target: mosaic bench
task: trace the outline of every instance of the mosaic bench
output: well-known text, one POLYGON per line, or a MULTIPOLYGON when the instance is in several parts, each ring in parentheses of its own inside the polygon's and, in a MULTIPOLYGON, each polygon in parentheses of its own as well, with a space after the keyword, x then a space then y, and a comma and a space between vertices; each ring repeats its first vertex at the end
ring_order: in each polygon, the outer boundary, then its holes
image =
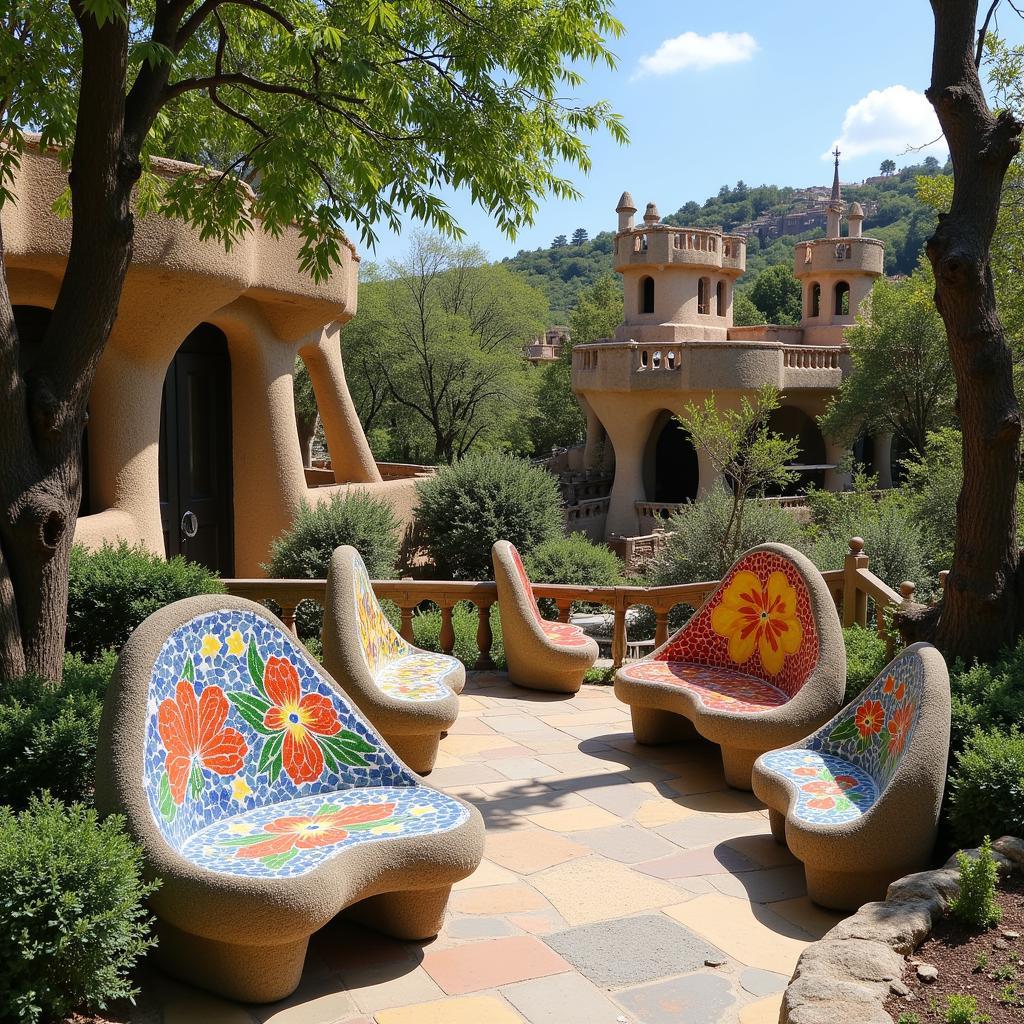
POLYGON ((102 813, 124 813, 130 834, 143 848, 148 873, 163 880, 150 902, 158 918, 158 960, 173 975, 231 998, 262 1003, 286 997, 299 983, 309 935, 343 911, 379 930, 404 939, 425 939, 439 932, 451 885, 474 871, 482 858, 484 829, 479 813, 467 804, 427 786, 404 765, 280 621, 255 603, 222 595, 187 599, 160 609, 139 626, 124 646, 106 697, 97 756, 96 803, 102 813))
POLYGON ((883 899, 888 885, 898 877, 926 868, 934 846, 945 779, 950 730, 949 676, 942 655, 928 644, 915 644, 898 656, 858 698, 811 735, 783 749, 770 751, 756 761, 753 772, 753 791, 769 807, 773 835, 804 863, 809 897, 817 903, 834 909, 855 909, 866 902, 883 899))
POLYGON ((398 754, 414 770, 422 774, 432 770, 437 754, 440 736, 456 721, 459 709, 458 696, 465 686, 465 669, 459 659, 415 648, 402 638, 385 615, 375 595, 364 562, 354 547, 342 545, 333 552, 328 573, 323 636, 323 665, 398 754))
POLYGON ((698 734, 720 746, 726 782, 736 788, 750 790, 752 765, 759 754, 795 741, 823 723, 841 707, 845 688, 846 660, 842 633, 836 607, 823 579, 813 564, 796 550, 780 544, 766 544, 746 552, 732 567, 713 594, 669 640, 646 657, 617 671, 614 684, 617 697, 630 705, 634 735, 638 743, 667 743, 698 734))
POLYGON ((600 652, 596 642, 575 625, 545 620, 540 614, 534 594, 517 549, 509 541, 499 540, 492 547, 492 558, 498 597, 498 605, 509 679, 514 683, 525 688, 575 694, 580 688, 585 674, 595 663, 600 652))

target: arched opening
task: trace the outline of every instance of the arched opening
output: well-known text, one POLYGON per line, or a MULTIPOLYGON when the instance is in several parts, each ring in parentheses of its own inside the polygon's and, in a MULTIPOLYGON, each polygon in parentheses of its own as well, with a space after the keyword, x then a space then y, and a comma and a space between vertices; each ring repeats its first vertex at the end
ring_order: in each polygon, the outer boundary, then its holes
POLYGON ((787 495, 804 493, 812 485, 823 488, 827 467, 825 441, 814 418, 795 406, 783 406, 770 413, 768 424, 769 430, 788 438, 795 438, 798 442, 798 450, 792 466, 799 474, 798 478, 780 493, 787 495))
POLYGON ((639 283, 639 312, 642 314, 650 314, 654 312, 655 298, 655 284, 653 278, 649 276, 644 276, 639 283))
POLYGON ((719 317, 725 317, 727 309, 727 301, 726 282, 719 280, 716 286, 716 312, 719 317))
POLYGON ((844 281, 839 281, 835 286, 834 292, 835 296, 834 313, 838 316, 847 316, 850 312, 850 287, 848 283, 844 281))
POLYGON ((821 287, 820 283, 814 282, 810 287, 809 292, 808 315, 811 318, 816 318, 820 315, 821 287))
POLYGON ((700 278, 698 282, 698 314, 709 314, 709 303, 710 281, 708 278, 700 278))
POLYGON ((216 327, 205 322, 191 332, 176 352, 165 377, 160 426, 159 459, 160 507, 167 557, 179 554, 230 577, 234 570, 231 405, 231 367, 226 336, 216 327))
POLYGON ((688 432, 667 410, 660 415, 653 426, 645 455, 645 490, 649 500, 670 503, 690 501, 696 497, 699 483, 699 465, 696 451, 688 432))

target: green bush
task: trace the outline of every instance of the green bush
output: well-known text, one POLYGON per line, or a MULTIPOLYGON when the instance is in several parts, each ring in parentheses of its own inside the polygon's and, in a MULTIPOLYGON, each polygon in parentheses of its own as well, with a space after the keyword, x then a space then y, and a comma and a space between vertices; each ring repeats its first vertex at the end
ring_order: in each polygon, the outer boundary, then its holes
MULTIPOLYGON (((452 654, 471 669, 475 667, 479 654, 476 638, 479 618, 476 608, 470 602, 461 602, 453 608, 452 623, 455 636, 455 642, 452 654)), ((440 651, 441 613, 437 609, 415 613, 412 620, 413 632, 416 645, 426 650, 440 651)), ((504 669, 506 663, 498 608, 496 604, 491 607, 490 621, 493 641, 491 651, 491 658, 496 669, 504 669)))
MULTIPOLYGON (((270 577, 292 579, 326 579, 332 553, 339 545, 352 545, 359 552, 372 579, 384 579, 394 577, 400 548, 400 524, 390 503, 365 492, 357 490, 333 495, 326 501, 312 506, 302 498, 290 527, 271 543, 270 562, 263 566, 270 577)), ((296 610, 296 629, 303 640, 319 639, 322 628, 323 609, 314 602, 302 602, 296 610)))
POLYGON ((949 908, 955 919, 968 926, 979 929, 986 929, 995 925, 1001 920, 1001 910, 995 898, 998 873, 996 863, 992 855, 990 837, 986 835, 979 849, 979 856, 972 858, 962 851, 958 852, 956 858, 959 871, 959 893, 950 903, 949 908))
POLYGON ((108 652, 95 664, 86 663, 78 656, 66 655, 62 682, 57 688, 30 676, 8 684, 0 694, 0 803, 19 810, 26 807, 32 795, 47 789, 60 800, 91 802, 98 728, 105 691, 116 659, 113 652, 108 652))
POLYGON ((202 566, 179 557, 167 560, 140 547, 132 547, 123 542, 116 545, 105 544, 98 551, 90 552, 77 544, 72 550, 69 569, 69 592, 66 649, 91 661, 108 649, 119 650, 134 629, 154 611, 177 600, 201 594, 223 593, 223 586, 215 574, 202 566))
POLYGON ((873 630, 858 626, 843 629, 847 661, 847 683, 845 701, 850 702, 861 693, 878 675, 888 662, 886 642, 873 630))
POLYGON ((141 853, 123 832, 123 820, 115 816, 99 822, 95 811, 78 804, 65 807, 50 797, 34 798, 20 815, 0 807, 0 975, 0 1004, 5 1010, 3 1019, 29 1023, 63 1018, 77 1009, 103 1009, 110 1001, 134 995, 129 976, 138 958, 154 943, 149 934, 150 922, 142 902, 157 886, 143 882, 141 853))
POLYGON ((976 845, 987 834, 1024 836, 1024 735, 1014 726, 1009 732, 978 730, 967 739, 963 749, 955 754, 950 780, 949 820, 955 839, 962 845, 976 845))
MULTIPOLYGON (((566 537, 559 537, 540 544, 524 558, 524 565, 531 581, 537 583, 569 584, 579 586, 615 586, 623 581, 623 563, 606 545, 594 543, 581 533, 574 533, 566 537)), ((539 602, 542 611, 549 619, 557 616, 557 606, 553 600, 543 599, 539 602)), ((592 603, 574 602, 573 609, 600 607, 592 603)))
POLYGON ((966 667, 960 661, 951 666, 950 673, 952 700, 952 724, 951 749, 955 752, 962 749, 966 741, 976 729, 990 730, 996 728, 1005 730, 1024 721, 1024 638, 1015 648, 1005 651, 995 660, 986 664, 976 664, 966 667))
POLYGON ((560 536, 563 526, 563 509, 556 478, 525 460, 502 454, 480 453, 467 456, 450 466, 441 468, 437 475, 418 482, 416 519, 439 572, 445 578, 492 580, 491 546, 497 539, 505 539, 514 544, 525 558, 539 545, 560 536))

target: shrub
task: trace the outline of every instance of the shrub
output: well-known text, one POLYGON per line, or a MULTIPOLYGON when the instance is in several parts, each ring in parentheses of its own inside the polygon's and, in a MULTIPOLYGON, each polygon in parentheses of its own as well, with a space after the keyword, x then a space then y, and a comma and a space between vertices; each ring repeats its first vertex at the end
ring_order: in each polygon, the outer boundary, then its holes
POLYGON ((491 546, 498 539, 508 540, 517 547, 525 558, 538 546, 559 536, 563 527, 563 509, 556 478, 525 460, 502 454, 480 453, 467 456, 450 466, 440 469, 436 476, 418 482, 416 518, 438 570, 443 576, 455 579, 493 580, 491 546))
POLYGON ((886 665, 888 661, 886 642, 873 630, 858 626, 843 629, 847 660, 847 681, 845 701, 849 702, 859 695, 870 684, 886 665))
POLYGON ((144 549, 121 542, 117 545, 104 544, 99 550, 91 552, 80 546, 74 546, 70 557, 68 615, 65 649, 92 661, 107 649, 119 650, 134 629, 154 611, 177 600, 201 594, 224 592, 217 575, 204 567, 179 557, 168 560, 144 549))
MULTIPOLYGON (((462 661, 467 668, 475 668, 479 653, 476 638, 479 618, 476 608, 470 602, 459 602, 453 609, 452 623, 455 636, 455 642, 452 655, 462 661)), ((412 622, 414 638, 417 646, 430 651, 440 651, 441 612, 435 609, 414 614, 412 622)), ((491 658, 496 669, 502 669, 506 666, 498 606, 494 604, 491 609, 490 621, 492 634, 491 658)))
POLYGON ((976 997, 962 994, 954 994, 947 996, 943 1019, 946 1024, 988 1024, 990 1017, 979 1012, 976 997))
MULTIPOLYGON (((334 549, 342 545, 351 545, 358 550, 372 579, 391 578, 395 572, 400 546, 400 524, 390 503, 360 490, 331 495, 328 500, 312 506, 302 498, 290 527, 271 543, 270 562, 263 566, 271 577, 297 579, 325 579, 334 549)), ((314 602, 301 602, 296 613, 296 626, 299 636, 306 640, 320 638, 324 610, 314 602)))
POLYGON ((157 886, 141 881, 141 852, 122 831, 123 820, 115 816, 99 822, 96 812, 79 804, 66 807, 49 797, 34 798, 20 815, 0 807, 0 920, 0 1004, 7 1009, 3 1019, 29 1023, 64 1017, 78 1008, 102 1009, 112 1000, 134 995, 128 976, 139 956, 154 943, 149 936, 150 922, 142 903, 157 886))
POLYGON ((958 852, 956 858, 959 871, 959 893, 950 903, 949 909, 955 918, 965 925, 980 929, 986 929, 998 923, 1001 918, 1001 910, 995 898, 997 875, 997 866, 992 854, 990 837, 986 835, 980 847, 977 858, 972 858, 962 851, 958 852))
MULTIPOLYGON (((623 565, 618 556, 603 544, 595 544, 580 532, 554 539, 539 545, 525 557, 524 564, 528 575, 532 582, 568 584, 579 586, 617 586, 623 579, 623 565)), ((554 617, 558 609, 554 601, 541 599, 541 609, 547 617, 554 617)), ((600 607, 592 603, 575 602, 574 607, 600 607)))
POLYGON ((961 661, 956 663, 950 669, 952 701, 952 722, 951 749, 955 752, 962 749, 966 741, 976 729, 990 730, 996 728, 1005 730, 1024 720, 1024 639, 1015 648, 1005 651, 995 660, 986 664, 974 664, 966 668, 961 661))
POLYGON ((73 655, 66 656, 62 683, 56 688, 31 676, 9 683, 0 695, 0 803, 20 810, 27 806, 31 796, 45 790, 61 800, 91 802, 98 728, 104 695, 115 661, 114 652, 107 652, 99 662, 92 665, 73 655))
POLYGON ((953 771, 950 776, 950 798, 949 819, 956 840, 965 846, 977 843, 987 834, 1008 835, 1024 835, 1024 735, 1015 727, 1008 732, 976 730, 967 740, 962 751, 955 754, 953 771))

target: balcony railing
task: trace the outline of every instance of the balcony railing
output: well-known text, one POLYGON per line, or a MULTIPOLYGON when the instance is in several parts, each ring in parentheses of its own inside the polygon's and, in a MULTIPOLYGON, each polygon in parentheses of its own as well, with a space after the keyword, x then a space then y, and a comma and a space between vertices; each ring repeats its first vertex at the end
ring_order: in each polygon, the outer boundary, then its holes
MULTIPOLYGON (((625 661, 627 649, 627 612, 631 607, 647 606, 655 612, 655 646, 668 639, 668 616, 672 608, 681 604, 696 608, 720 585, 718 580, 662 587, 624 586, 594 587, 553 584, 533 584, 535 597, 552 599, 557 607, 559 621, 568 622, 573 602, 597 603, 610 609, 613 615, 611 661, 616 669, 625 661)), ((491 657, 493 638, 490 623, 490 610, 497 601, 497 586, 491 581, 448 582, 444 581, 385 580, 371 583, 378 598, 395 603, 400 611, 400 633, 409 643, 415 643, 412 625, 414 611, 425 602, 432 602, 441 610, 440 650, 451 655, 456 640, 452 618, 454 606, 463 600, 471 603, 479 610, 476 641, 479 652, 476 669, 493 668, 491 657)), ((863 540, 852 538, 843 568, 822 573, 845 625, 868 625, 868 601, 874 602, 876 632, 890 642, 884 612, 913 597, 914 583, 902 583, 898 593, 869 571, 863 540)), ((280 610, 281 620, 294 630, 296 608, 305 599, 324 604, 326 580, 228 579, 224 582, 230 594, 259 602, 272 601, 280 610)))

